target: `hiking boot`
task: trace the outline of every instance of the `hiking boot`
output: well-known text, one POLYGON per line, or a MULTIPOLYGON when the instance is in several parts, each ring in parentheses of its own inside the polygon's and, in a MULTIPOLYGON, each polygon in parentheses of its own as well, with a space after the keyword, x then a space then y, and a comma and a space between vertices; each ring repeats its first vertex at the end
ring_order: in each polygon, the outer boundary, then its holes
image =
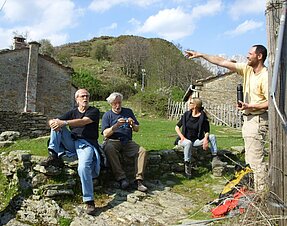
POLYGON ((87 202, 86 203, 86 213, 89 215, 95 215, 96 211, 96 210, 95 206, 94 201, 89 201, 87 202))
POLYGON ((59 167, 60 168, 64 167, 64 163, 62 159, 59 157, 55 155, 50 155, 46 158, 48 159, 46 159, 41 162, 40 163, 41 166, 43 166, 47 167, 51 165, 55 167, 59 167))
POLYGON ((149 189, 144 185, 142 180, 136 180, 137 184, 137 190, 143 192, 145 192, 149 189))
POLYGON ((214 156, 212 160, 212 164, 211 162, 212 166, 212 169, 216 167, 225 167, 227 164, 227 162, 225 162, 221 161, 219 157, 218 156, 214 156))
POLYGON ((119 182, 120 186, 121 189, 126 190, 128 188, 129 184, 128 180, 125 178, 123 180, 122 178, 119 182))
POLYGON ((190 162, 187 161, 184 163, 185 173, 186 178, 191 179, 192 173, 192 167, 190 162))

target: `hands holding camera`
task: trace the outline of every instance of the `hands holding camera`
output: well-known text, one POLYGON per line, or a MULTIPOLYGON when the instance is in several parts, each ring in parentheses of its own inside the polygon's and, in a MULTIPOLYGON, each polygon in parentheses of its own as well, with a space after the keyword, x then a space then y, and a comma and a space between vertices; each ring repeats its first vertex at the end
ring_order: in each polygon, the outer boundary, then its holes
POLYGON ((117 124, 118 126, 122 126, 123 124, 128 123, 128 124, 132 129, 134 125, 134 120, 130 117, 127 119, 123 118, 119 118, 117 124))

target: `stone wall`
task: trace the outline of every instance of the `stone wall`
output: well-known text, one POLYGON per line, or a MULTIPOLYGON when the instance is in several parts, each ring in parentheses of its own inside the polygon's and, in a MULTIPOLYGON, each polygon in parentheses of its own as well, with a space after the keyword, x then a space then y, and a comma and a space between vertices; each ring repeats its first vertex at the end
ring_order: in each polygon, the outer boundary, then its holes
POLYGON ((50 131, 49 127, 47 125, 47 117, 44 115, 40 113, 17 113, 9 111, 0 111, 0 133, 6 131, 16 131, 20 132, 20 137, 25 138, 33 138, 45 135, 48 135, 50 131))
POLYGON ((239 83, 243 84, 243 81, 242 77, 235 73, 229 74, 231 73, 220 76, 216 76, 216 77, 200 82, 203 84, 197 84, 196 86, 197 90, 199 87, 199 96, 205 103, 207 102, 218 105, 225 104, 231 105, 235 105, 236 104, 237 96, 237 86, 239 83))
POLYGON ((72 69, 64 66, 50 57, 45 55, 38 54, 37 70, 31 70, 37 72, 36 78, 30 86, 35 88, 32 93, 31 90, 26 90, 29 56, 29 48, 23 48, 21 49, 0 51, 0 84, 2 97, 0 99, 0 111, 8 111, 21 112, 25 111, 25 93, 35 95, 32 104, 36 107, 26 111, 30 111, 40 112, 50 117, 48 118, 58 116, 69 110, 74 106, 74 93, 76 92, 76 88, 72 86, 71 73, 72 75, 72 69))
POLYGON ((13 51, 5 52, 5 54, 0 54, 0 83, 1 91, 0 106, 0 110, 12 111, 19 112, 23 112, 24 108, 25 100, 25 96, 26 82, 28 62, 28 53, 29 55, 28 49, 17 50, 13 51))
POLYGON ((76 90, 72 85, 71 76, 67 72, 66 68, 62 67, 59 65, 52 62, 48 61, 43 58, 39 58, 39 64, 37 92, 37 97, 36 112, 41 112, 46 115, 50 118, 55 117, 61 115, 69 110, 73 107, 75 102, 74 99, 74 94, 76 90))

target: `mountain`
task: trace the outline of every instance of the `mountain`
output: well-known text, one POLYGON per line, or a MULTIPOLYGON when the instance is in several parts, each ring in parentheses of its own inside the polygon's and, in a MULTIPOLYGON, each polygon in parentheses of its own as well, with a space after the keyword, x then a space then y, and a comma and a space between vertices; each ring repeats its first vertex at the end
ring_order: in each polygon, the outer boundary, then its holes
POLYGON ((176 86, 180 88, 184 91, 188 88, 191 83, 197 79, 208 77, 212 74, 201 65, 194 61, 186 59, 181 50, 171 42, 158 38, 145 38, 137 36, 123 35, 124 36, 114 37, 107 36, 97 37, 87 41, 82 41, 75 43, 71 43, 55 47, 55 58, 72 67, 79 74, 84 73, 89 74, 101 83, 101 90, 108 92, 115 90, 122 90, 132 92, 136 92, 143 87, 146 89, 156 89, 166 87, 172 87, 176 86))

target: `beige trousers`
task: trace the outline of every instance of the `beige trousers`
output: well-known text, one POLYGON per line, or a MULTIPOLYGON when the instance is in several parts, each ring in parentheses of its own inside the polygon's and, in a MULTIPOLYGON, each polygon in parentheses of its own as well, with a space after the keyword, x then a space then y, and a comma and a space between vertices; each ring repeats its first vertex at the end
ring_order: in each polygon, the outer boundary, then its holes
POLYGON ((147 155, 147 151, 142 147, 137 144, 133 141, 128 141, 128 143, 127 144, 123 144, 118 140, 114 140, 108 139, 105 144, 104 147, 104 152, 105 152, 110 165, 114 176, 117 181, 118 181, 127 177, 126 176, 121 164, 120 159, 120 154, 126 155, 128 157, 134 157, 135 159, 135 179, 138 179, 143 180, 144 176, 144 172, 146 164, 147 155))
POLYGON ((242 129, 242 135, 244 139, 245 147, 245 162, 250 165, 251 169, 253 170, 254 176, 254 184, 256 192, 260 192, 264 191, 267 187, 267 176, 266 165, 264 161, 264 145, 266 141, 266 137, 268 129, 268 113, 266 112, 260 115, 252 115, 244 116, 244 123, 242 129))

